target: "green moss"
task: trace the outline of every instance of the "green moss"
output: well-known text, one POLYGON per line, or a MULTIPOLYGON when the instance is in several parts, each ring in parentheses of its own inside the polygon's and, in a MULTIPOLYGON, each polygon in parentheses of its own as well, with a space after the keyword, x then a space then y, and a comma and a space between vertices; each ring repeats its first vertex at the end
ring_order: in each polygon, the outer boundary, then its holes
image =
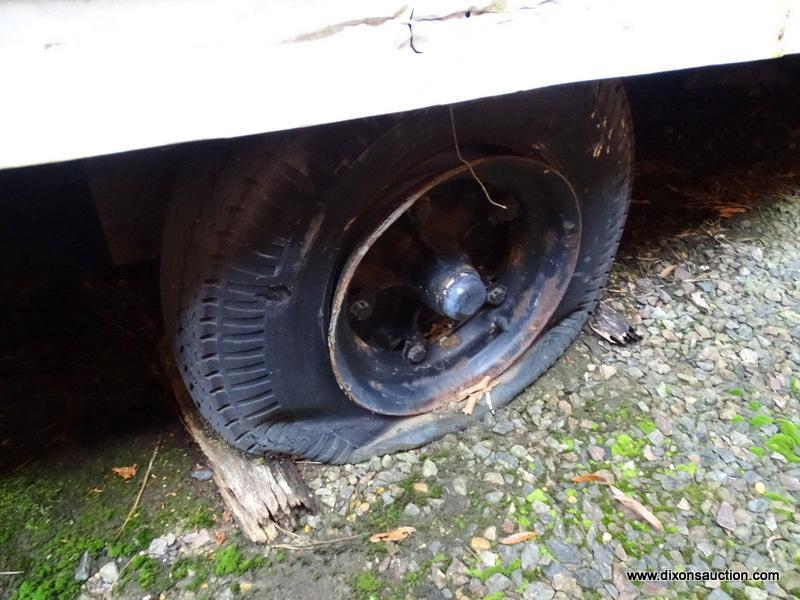
POLYGON ((472 577, 478 578, 482 582, 484 582, 497 573, 501 573, 509 578, 513 572, 520 568, 521 564, 520 559, 516 559, 507 565, 497 564, 482 570, 480 569, 467 569, 467 574, 472 577))
POLYGON ((748 408, 752 411, 756 412, 760 410, 763 406, 760 402, 753 400, 749 402, 748 403, 748 408))
POLYGON ((792 395, 796 396, 800 396, 800 379, 795 376, 791 376, 789 383, 789 390, 792 395))
POLYGON ((622 476, 625 478, 634 478, 638 476, 638 470, 634 467, 630 467, 628 468, 623 468, 622 471, 622 476))
POLYGON ((642 419, 637 422, 638 428, 646 435, 647 435, 655 431, 657 427, 654 421, 650 420, 642 419))
POLYGON ((161 572, 161 566, 153 559, 147 556, 140 555, 134 558, 127 571, 132 574, 136 574, 139 586, 144 590, 153 590, 161 572))
POLYGON ((214 574, 219 577, 231 574, 241 575, 253 569, 259 568, 263 563, 263 557, 246 558, 240 548, 235 544, 231 544, 216 552, 213 558, 214 564, 214 574))
POLYGON ((614 438, 614 442, 611 446, 611 450, 613 454, 627 458, 634 458, 638 456, 645 443, 640 440, 636 440, 626 434, 619 434, 614 438))
MULTIPOLYGON (((433 565, 437 565, 442 571, 445 571, 451 560, 442 553, 437 553, 432 559, 424 561, 416 570, 408 572, 403 576, 403 582, 408 590, 412 590, 424 575, 430 572, 433 565)), ((405 599, 408 596, 399 592, 403 591, 398 587, 392 588, 391 598, 405 599)))
POLYGON ((800 462, 800 456, 797 455, 796 450, 797 445, 792 436, 782 432, 777 434, 776 434, 766 440, 765 447, 772 452, 775 452, 782 455, 787 461, 794 463, 800 462))
POLYGON ((517 516, 517 523, 522 530, 528 530, 531 525, 531 521, 529 516, 526 511, 526 513, 521 513, 518 509, 517 516))
POLYGON ((564 447, 563 452, 569 452, 573 451, 575 447, 575 443, 573 439, 568 437, 564 437, 559 440, 564 447))
POLYGON ((752 446, 748 448, 750 452, 759 457, 759 458, 763 457, 766 453, 764 449, 760 447, 752 446))
POLYGON ((434 483, 429 486, 429 497, 436 499, 442 498, 444 494, 444 489, 442 485, 438 483, 434 483))
POLYGON ((675 466, 676 470, 685 472, 689 474, 693 477, 696 475, 697 465, 694 463, 686 463, 684 464, 679 464, 675 466))
POLYGON ((779 431, 785 435, 789 436, 794 442, 795 446, 800 446, 800 432, 795 424, 790 421, 786 419, 778 419, 777 423, 779 427, 779 431))
POLYGON ((213 526, 215 522, 214 514, 213 510, 207 507, 198 507, 187 516, 186 521, 187 525, 191 528, 209 528, 213 526))
POLYGON ((443 448, 437 450, 431 454, 429 458, 435 462, 439 460, 443 460, 448 458, 450 456, 451 452, 449 449, 443 448))
POLYGON ((366 595, 374 593, 380 590, 383 586, 381 579, 372 572, 361 572, 354 576, 352 585, 355 591, 362 595, 366 595))
MULTIPOLYGON (((126 443, 98 446, 90 456, 82 456, 80 461, 55 456, 45 457, 27 466, 22 474, 4 476, 0 485, 0 564, 6 570, 22 570, 24 575, 17 578, 3 577, 0 596, 16 600, 48 599, 63 600, 77 596, 81 584, 74 581, 74 571, 85 550, 96 565, 118 557, 120 566, 146 548, 154 537, 164 531, 182 527, 198 510, 210 515, 217 501, 211 486, 206 497, 203 487, 185 475, 195 466, 196 456, 190 456, 180 444, 174 446, 171 438, 162 441, 152 472, 157 482, 148 486, 139 507, 123 530, 118 532, 139 489, 145 470, 126 482, 111 472, 112 466, 146 464, 152 453, 155 440, 146 436, 126 437, 126 443)), ((141 577, 144 584, 158 586, 165 583, 161 567, 139 562, 139 567, 131 570, 131 562, 121 576, 132 583, 141 577)))
POLYGON ((435 555, 431 560, 431 564, 434 565, 442 566, 445 568, 449 565, 451 561, 445 554, 440 552, 435 555))
POLYGON ((771 416, 764 414, 758 414, 750 417, 748 421, 754 427, 762 427, 773 423, 773 420, 771 416))
POLYGON ((741 415, 738 414, 731 417, 731 423, 740 423, 745 421, 745 418, 741 415))
POLYGON ((745 393, 743 388, 737 387, 735 388, 731 388, 728 390, 728 394, 732 396, 739 397, 743 397, 745 393))
POLYGON ((532 503, 536 501, 546 504, 550 503, 550 498, 542 489, 538 488, 529 493, 526 497, 526 501, 529 503, 532 503))
POLYGON ((487 595, 483 597, 483 600, 502 600, 505 598, 505 594, 501 591, 499 591, 487 595))
MULTIPOLYGON (((633 536, 630 532, 621 531, 611 535, 621 544, 627 554, 632 557, 638 559, 646 555, 650 548, 650 547, 642 543, 638 538, 633 536)), ((637 526, 634 528, 638 530, 640 525, 644 525, 635 520, 632 524, 637 526)), ((646 525, 641 531, 649 531, 649 529, 646 525)))
POLYGON ((369 522, 372 528, 379 530, 384 530, 389 529, 398 525, 402 516, 403 507, 400 502, 396 501, 388 505, 382 505, 370 512, 369 522))
POLYGON ((793 500, 775 492, 766 492, 762 495, 766 498, 775 501, 782 502, 790 506, 794 504, 793 500))
POLYGON ((680 493, 688 499, 693 505, 698 506, 708 497, 705 490, 697 484, 691 483, 680 490, 680 493))

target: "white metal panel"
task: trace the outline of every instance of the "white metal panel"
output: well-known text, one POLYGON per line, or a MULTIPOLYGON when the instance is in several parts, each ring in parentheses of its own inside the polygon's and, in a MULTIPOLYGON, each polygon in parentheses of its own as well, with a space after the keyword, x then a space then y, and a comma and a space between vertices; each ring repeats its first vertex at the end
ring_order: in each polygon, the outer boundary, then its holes
POLYGON ((71 159, 192 140, 266 132, 471 99, 560 83, 773 57, 800 51, 800 0, 564 0, 470 3, 450 0, 404 3, 394 0, 325 1, 321 0, 123 0, 8 0, 0 4, 0 168, 71 159))

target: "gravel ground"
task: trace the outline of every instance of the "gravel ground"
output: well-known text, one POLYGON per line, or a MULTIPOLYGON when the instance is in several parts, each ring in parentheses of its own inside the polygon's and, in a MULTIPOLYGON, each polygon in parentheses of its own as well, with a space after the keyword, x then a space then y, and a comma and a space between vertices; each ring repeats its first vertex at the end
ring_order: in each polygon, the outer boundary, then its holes
MULTIPOLYGON (((796 430, 800 409, 800 302, 800 205, 796 198, 774 203, 719 226, 704 222, 676 236, 639 247, 616 266, 608 291, 612 306, 628 314, 645 338, 638 346, 614 347, 584 333, 559 364, 511 405, 465 433, 450 436, 423 449, 347 467, 308 467, 306 472, 322 513, 306 519, 308 536, 317 540, 369 533, 400 525, 417 528, 406 541, 369 547, 366 541, 347 547, 355 566, 365 573, 352 579, 355 590, 380 597, 560 598, 575 597, 633 598, 639 595, 681 597, 694 593, 714 599, 783 597, 800 591, 800 530, 797 501, 800 496, 800 439, 796 430), (697 589, 686 583, 631 585, 624 576, 625 570, 777 570, 781 583, 710 583, 697 589), (660 533, 612 498, 609 488, 595 483, 572 483, 572 477, 596 472, 651 509, 664 525, 660 533), (536 532, 534 540, 506 546, 498 540, 518 531, 536 532)), ((290 598, 279 577, 274 592, 290 598)), ((328 553, 312 558, 312 564, 324 563, 328 553)), ((320 569, 322 579, 336 577, 320 569)))
MULTIPOLYGON (((417 450, 341 467, 300 463, 320 511, 301 517, 301 528, 266 549, 244 545, 209 492, 214 484, 178 432, 160 441, 172 462, 157 463, 154 474, 164 482, 141 505, 168 507, 187 492, 180 479, 191 483, 191 498, 205 498, 210 518, 192 524, 153 512, 152 533, 141 542, 141 559, 134 563, 131 549, 115 560, 105 541, 93 548, 91 566, 72 561, 84 584, 83 597, 226 599, 238 596, 283 598, 491 598, 706 598, 710 600, 800 597, 800 157, 800 116, 791 101, 798 89, 772 83, 770 89, 746 79, 731 88, 690 88, 692 78, 633 82, 631 92, 640 149, 631 221, 605 296, 609 305, 627 315, 644 339, 636 344, 618 348, 584 332, 552 369, 511 404, 470 429, 417 450), (626 572, 663 571, 779 571, 780 582, 629 583, 626 572), (415 528, 405 540, 371 543, 368 536, 402 527, 415 528), (595 473, 602 481, 573 482, 573 478, 595 473), (132 581, 114 587, 124 570, 132 581), (514 533, 527 540, 509 545, 514 533)), ((123 488, 125 501, 111 512, 115 525, 127 513, 131 493, 109 475, 108 485, 123 488)), ((103 456, 94 451, 98 477, 124 458, 103 456)), ((145 436, 134 454, 145 464, 153 439, 145 436)), ((0 504, 0 517, 11 513, 0 504)))
POLYGON ((705 597, 712 600, 800 596, 800 434, 800 181, 796 149, 800 120, 783 102, 787 90, 767 92, 749 82, 725 90, 685 84, 679 100, 650 104, 647 98, 659 96, 658 86, 632 90, 635 116, 654 111, 640 120, 640 149, 631 222, 608 286, 606 301, 627 316, 645 338, 638 344, 617 348, 584 332, 555 367, 509 406, 464 433, 449 436, 422 449, 346 467, 307 466, 305 472, 321 512, 305 519, 303 538, 283 540, 290 544, 359 536, 355 539, 297 552, 261 583, 277 597, 306 597, 309 573, 326 597, 427 598, 568 598, 705 597), (629 583, 627 570, 663 571, 778 570, 781 582, 629 583), (572 482, 575 476, 596 473, 650 510, 664 526, 660 532, 614 498, 609 485, 572 482), (405 541, 371 544, 366 535, 403 526, 417 529, 405 541), (517 532, 534 532, 531 540, 508 546, 500 541, 517 532), (297 581, 297 564, 306 576, 297 581))

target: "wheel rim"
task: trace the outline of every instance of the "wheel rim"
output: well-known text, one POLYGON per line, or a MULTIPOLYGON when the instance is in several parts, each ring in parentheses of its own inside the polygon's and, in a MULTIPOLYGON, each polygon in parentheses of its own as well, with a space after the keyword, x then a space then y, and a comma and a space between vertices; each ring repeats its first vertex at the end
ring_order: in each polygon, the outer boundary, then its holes
POLYGON ((574 190, 564 176, 540 161, 513 156, 494 156, 444 171, 428 173, 413 190, 396 190, 395 210, 358 244, 345 263, 334 293, 328 337, 331 365, 340 387, 353 402, 376 413, 401 416, 427 412, 442 404, 463 399, 475 385, 490 381, 508 369, 546 327, 567 288, 574 271, 580 244, 580 210, 574 190), (473 171, 495 204, 491 204, 473 171))

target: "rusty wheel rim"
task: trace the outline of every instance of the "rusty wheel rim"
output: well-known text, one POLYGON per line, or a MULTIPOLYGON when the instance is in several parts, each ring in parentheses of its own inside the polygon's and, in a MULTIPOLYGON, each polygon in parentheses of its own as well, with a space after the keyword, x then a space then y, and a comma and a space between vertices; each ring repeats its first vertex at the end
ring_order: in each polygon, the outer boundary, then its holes
POLYGON ((395 191, 394 210, 356 246, 344 264, 334 293, 328 335, 331 365, 339 386, 354 403, 379 414, 403 416, 428 412, 441 405, 459 401, 477 387, 489 389, 493 380, 509 368, 545 329, 568 287, 576 266, 581 237, 579 204, 572 186, 560 173, 540 161, 514 156, 493 156, 451 169, 426 174, 414 188, 395 191), (472 171, 489 194, 491 204, 472 171))

